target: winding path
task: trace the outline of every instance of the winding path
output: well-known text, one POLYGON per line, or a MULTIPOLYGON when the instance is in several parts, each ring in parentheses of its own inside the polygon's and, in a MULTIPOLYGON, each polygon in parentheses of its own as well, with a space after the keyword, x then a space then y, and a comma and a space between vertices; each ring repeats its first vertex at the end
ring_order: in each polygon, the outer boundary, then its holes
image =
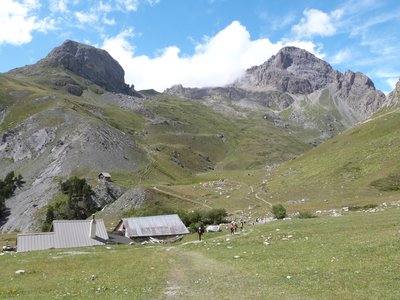
POLYGON ((159 188, 154 186, 154 187, 151 188, 156 191, 167 195, 172 196, 179 199, 193 203, 199 205, 203 206, 207 208, 212 209, 212 207, 206 204, 190 199, 179 195, 174 193, 159 189, 159 188))

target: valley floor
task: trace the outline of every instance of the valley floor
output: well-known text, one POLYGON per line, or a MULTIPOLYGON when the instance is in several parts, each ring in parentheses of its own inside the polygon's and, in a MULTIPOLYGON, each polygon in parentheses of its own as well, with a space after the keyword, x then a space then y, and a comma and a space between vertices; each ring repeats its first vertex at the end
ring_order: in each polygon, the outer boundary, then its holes
POLYGON ((195 235, 186 236, 180 243, 170 245, 153 245, 113 246, 92 248, 40 251, 29 253, 9 253, 1 255, 0 298, 5 299, 114 299, 325 299, 400 299, 400 292, 398 288, 400 256, 400 208, 394 207, 372 213, 353 212, 339 217, 320 217, 312 219, 297 219, 271 222, 266 224, 246 225, 243 232, 231 236, 227 231, 205 234, 202 242, 197 241, 195 235), (16 270, 24 270, 24 274, 16 274, 16 270))

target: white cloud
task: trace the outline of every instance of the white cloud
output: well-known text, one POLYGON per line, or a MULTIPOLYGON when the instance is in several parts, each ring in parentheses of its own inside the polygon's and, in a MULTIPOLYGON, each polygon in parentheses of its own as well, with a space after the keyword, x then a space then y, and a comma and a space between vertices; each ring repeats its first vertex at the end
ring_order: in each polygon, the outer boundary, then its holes
POLYGON ((68 8, 68 0, 49 0, 49 8, 51 12, 56 13, 64 13, 69 11, 68 8))
POLYGON ((112 11, 112 6, 108 3, 103 3, 101 0, 97 7, 98 11, 106 13, 108 13, 112 11))
POLYGON ((392 88, 392 90, 395 88, 396 84, 400 79, 399 77, 391 77, 393 78, 389 78, 386 80, 388 85, 392 88))
POLYGON ((75 12, 75 16, 81 24, 93 23, 97 22, 99 17, 97 13, 93 12, 75 12))
POLYGON ((106 17, 108 16, 103 16, 103 20, 102 18, 104 24, 109 25, 116 25, 116 22, 114 18, 110 19, 106 17))
MULTIPOLYGON (((36 10, 40 8, 40 3, 36 0, 14 1, 16 0, 2 0, 0 12, 0 44, 5 44, 20 45, 28 43, 32 40, 32 33, 38 30, 43 31, 51 27, 43 25, 43 20, 38 20, 38 17, 34 14, 36 10)), ((51 23, 50 19, 46 20, 51 23)))
POLYGON ((301 19, 299 24, 292 26, 292 31, 299 37, 311 37, 316 35, 325 36, 330 36, 336 33, 336 28, 333 21, 340 19, 343 14, 343 10, 336 10, 329 14, 326 13, 317 9, 306 9, 303 13, 305 17, 301 19))
POLYGON ((146 0, 149 5, 152 6, 153 6, 159 3, 161 1, 159 0, 146 0))
POLYGON ((352 51, 349 49, 343 49, 338 52, 332 57, 330 58, 329 62, 333 64, 341 64, 348 61, 352 58, 352 51))
POLYGON ((396 84, 400 79, 400 72, 391 71, 385 70, 377 70, 374 74, 377 78, 381 78, 381 79, 385 80, 385 81, 391 89, 392 90, 393 90, 396 84))
POLYGON ((119 9, 125 10, 129 12, 130 11, 136 11, 138 8, 139 4, 139 0, 116 0, 117 5, 121 8, 119 9))
POLYGON ((176 46, 171 46, 161 50, 156 57, 144 56, 135 56, 134 47, 129 43, 128 38, 133 36, 133 31, 125 31, 116 36, 105 39, 102 48, 108 51, 122 66, 126 73, 126 83, 134 84, 137 89, 145 89, 152 88, 161 91, 175 84, 182 84, 188 87, 221 86, 230 83, 242 74, 246 68, 261 64, 283 47, 291 45, 303 48, 321 57, 312 41, 281 41, 274 43, 267 39, 251 40, 249 32, 239 22, 235 21, 212 37, 206 37, 203 42, 197 45, 192 56, 180 56, 180 49, 176 46))

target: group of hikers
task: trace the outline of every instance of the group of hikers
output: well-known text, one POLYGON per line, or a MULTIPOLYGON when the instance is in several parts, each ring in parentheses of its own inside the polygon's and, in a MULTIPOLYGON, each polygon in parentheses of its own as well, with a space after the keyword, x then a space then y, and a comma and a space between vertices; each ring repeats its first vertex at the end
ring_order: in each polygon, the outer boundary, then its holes
POLYGON ((233 221, 228 225, 228 229, 229 229, 231 234, 233 235, 237 230, 239 226, 240 232, 244 231, 243 230, 244 225, 244 221, 242 220, 241 220, 240 219, 239 224, 234 221, 233 221))
MULTIPOLYGON (((242 232, 244 227, 244 221, 241 219, 238 223, 234 221, 228 224, 227 229, 230 231, 231 235, 235 234, 235 231, 236 233, 239 227, 240 231, 241 232, 242 232)), ((200 226, 199 228, 198 226, 197 232, 199 240, 200 242, 203 235, 205 231, 204 227, 200 226)))

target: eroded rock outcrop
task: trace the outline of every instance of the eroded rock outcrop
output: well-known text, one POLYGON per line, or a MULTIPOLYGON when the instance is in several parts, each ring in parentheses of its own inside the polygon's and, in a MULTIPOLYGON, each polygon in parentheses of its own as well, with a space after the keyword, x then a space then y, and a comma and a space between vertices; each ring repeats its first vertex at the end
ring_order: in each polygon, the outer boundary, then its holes
POLYGON ((387 106, 390 106, 400 104, 400 79, 396 84, 396 85, 393 91, 388 94, 387 99, 387 106))
MULTIPOLYGON (((129 87, 124 80, 124 70, 120 65, 107 51, 73 41, 67 39, 62 45, 52 50, 39 64, 54 67, 62 67, 73 72, 77 75, 89 80, 102 87, 108 91, 127 94, 133 94, 134 92, 133 87, 129 87)), ((76 87, 72 92, 77 93, 76 87)))

